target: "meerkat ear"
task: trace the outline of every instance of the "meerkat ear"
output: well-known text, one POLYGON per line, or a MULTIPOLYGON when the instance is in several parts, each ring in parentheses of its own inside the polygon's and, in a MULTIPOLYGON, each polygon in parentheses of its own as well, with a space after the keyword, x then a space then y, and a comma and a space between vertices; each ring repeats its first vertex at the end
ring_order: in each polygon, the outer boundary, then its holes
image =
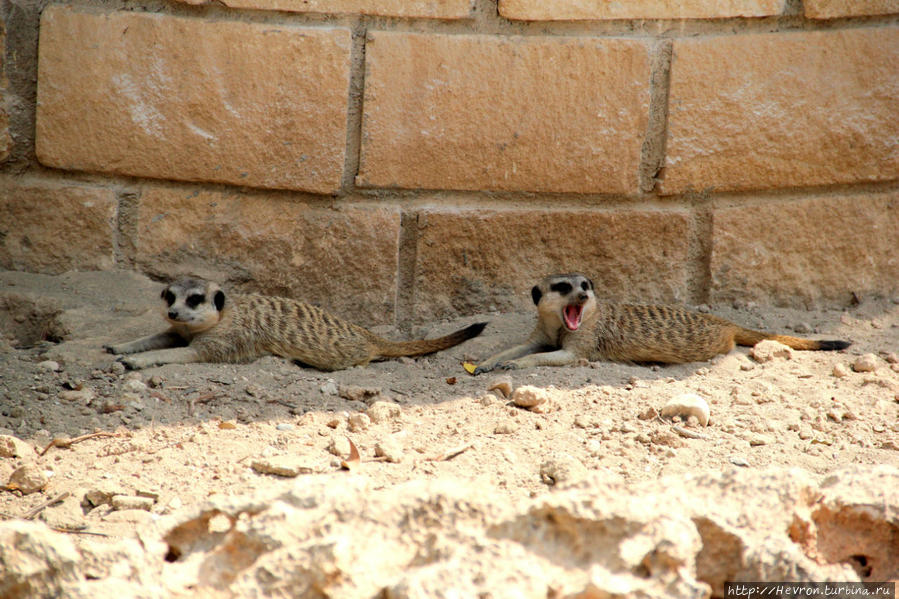
POLYGON ((168 286, 161 291, 160 296, 163 299, 167 298, 166 297, 166 293, 168 290, 168 286))
POLYGON ((535 305, 539 304, 539 302, 542 296, 542 293, 538 286, 534 286, 531 291, 532 298, 535 305))
POLYGON ((592 279, 588 278, 585 277, 589 285, 590 289, 595 289, 594 283, 593 283, 592 279))
POLYGON ((214 295, 213 302, 217 310, 220 311, 222 310, 225 304, 225 295, 223 291, 217 290, 214 295))

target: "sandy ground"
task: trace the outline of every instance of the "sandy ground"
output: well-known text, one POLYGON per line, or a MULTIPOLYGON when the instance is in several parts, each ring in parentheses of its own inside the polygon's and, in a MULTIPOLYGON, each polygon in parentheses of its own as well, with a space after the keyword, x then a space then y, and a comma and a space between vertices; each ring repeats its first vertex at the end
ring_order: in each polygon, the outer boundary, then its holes
MULTIPOLYGON (((30 442, 34 455, 0 458, 0 482, 5 483, 20 463, 36 461, 49 480, 42 491, 24 495, 17 491, 0 492, 0 518, 21 517, 53 497, 65 498, 36 515, 55 528, 76 532, 81 543, 129 535, 135 524, 215 496, 292 486, 291 477, 259 472, 276 466, 326 477, 341 477, 349 439, 358 447, 362 461, 353 468, 383 488, 414 479, 462 476, 517 498, 552 492, 552 484, 595 470, 626 482, 653 480, 663 474, 794 465, 820 475, 850 464, 899 464, 899 304, 899 298, 865 300, 844 311, 802 311, 753 306, 713 306, 711 311, 750 327, 819 338, 850 339, 854 345, 844 352, 803 352, 761 363, 743 347, 709 362, 666 367, 597 363, 561 368, 543 368, 474 377, 462 370, 461 361, 482 358, 529 334, 535 314, 486 314, 415 328, 416 335, 435 336, 483 319, 491 321, 483 336, 431 357, 389 361, 332 373, 313 371, 271 356, 247 365, 171 365, 130 373, 101 349, 103 343, 123 341, 164 329, 157 305, 160 284, 130 273, 70 273, 55 277, 0 271, 0 432, 30 442), (712 408, 709 426, 665 421, 655 414, 671 399, 687 391, 702 396, 712 408), (537 412, 515 406, 487 388, 499 376, 509 376, 512 386, 532 385, 547 390, 550 400, 537 412), (96 496, 149 496, 151 510, 116 509, 96 496), (865 354, 874 354, 872 371, 857 372, 851 367, 865 354), (96 432, 102 433, 65 447, 49 446, 54 441, 96 432), (38 341, 40 336, 65 337, 61 342, 38 341)), ((378 333, 398 337, 387 328, 378 333)))

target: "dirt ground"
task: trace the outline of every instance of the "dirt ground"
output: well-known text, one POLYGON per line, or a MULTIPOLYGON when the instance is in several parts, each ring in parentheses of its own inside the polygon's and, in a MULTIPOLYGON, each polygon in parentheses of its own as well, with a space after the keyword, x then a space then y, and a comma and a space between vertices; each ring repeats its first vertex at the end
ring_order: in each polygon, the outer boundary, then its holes
MULTIPOLYGON (((36 461, 49 479, 44 490, 25 495, 13 490, 0 493, 0 518, 22 517, 51 498, 69 494, 36 516, 55 528, 79 533, 79 542, 99 542, 128 535, 136 523, 201 502, 214 495, 237 496, 264 488, 290 487, 293 478, 259 471, 279 465, 324 477, 346 476, 341 467, 351 438, 362 457, 354 469, 384 488, 415 479, 463 477, 517 498, 552 492, 552 484, 595 470, 627 483, 654 480, 660 475, 793 465, 821 475, 851 464, 899 464, 899 298, 867 299, 845 310, 800 311, 750 305, 710 307, 712 311, 749 327, 818 338, 850 339, 854 345, 842 352, 792 352, 792 356, 759 363, 744 347, 706 363, 662 367, 598 363, 561 368, 543 368, 474 377, 462 370, 461 361, 480 359, 530 333, 535 314, 486 314, 415 328, 416 335, 435 336, 483 319, 491 322, 482 336, 450 350, 426 358, 393 360, 333 373, 317 372, 271 356, 246 365, 199 364, 166 366, 130 373, 101 349, 104 343, 128 340, 164 329, 157 307, 160 284, 132 273, 69 273, 55 277, 0 271, 0 433, 29 441, 36 455, 0 458, 0 482, 5 483, 23 461, 36 461), (687 392, 701 395, 711 407, 709 426, 665 421, 656 414, 668 400, 687 392), (487 388, 499 376, 509 376, 512 386, 531 385, 548 390, 550 399, 539 412, 517 407, 487 388), (149 496, 151 510, 115 509, 97 495, 149 496), (105 433, 64 447, 48 446, 53 441, 96 432, 105 433), (873 370, 857 372, 852 367, 864 354, 874 354, 873 370)), ((389 328, 376 331, 395 338, 389 328)))

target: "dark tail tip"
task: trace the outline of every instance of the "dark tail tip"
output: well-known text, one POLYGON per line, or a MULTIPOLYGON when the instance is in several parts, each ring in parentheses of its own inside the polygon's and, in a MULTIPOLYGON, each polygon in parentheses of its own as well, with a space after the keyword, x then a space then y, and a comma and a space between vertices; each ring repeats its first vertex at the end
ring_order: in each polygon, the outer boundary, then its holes
POLYGON ((852 342, 839 340, 823 340, 819 342, 819 349, 826 351, 833 351, 842 350, 847 348, 852 345, 852 342))
POLYGON ((470 339, 476 337, 482 333, 488 323, 486 322, 472 324, 461 331, 464 335, 465 339, 470 339))

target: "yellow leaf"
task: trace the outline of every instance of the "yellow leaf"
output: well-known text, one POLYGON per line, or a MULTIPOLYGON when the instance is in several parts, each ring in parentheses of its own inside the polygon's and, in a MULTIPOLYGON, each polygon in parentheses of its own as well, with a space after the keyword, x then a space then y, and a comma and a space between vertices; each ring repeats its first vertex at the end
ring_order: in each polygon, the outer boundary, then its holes
POLYGON ((463 362, 462 367, 470 374, 474 374, 474 372, 477 367, 477 365, 469 362, 463 362))

